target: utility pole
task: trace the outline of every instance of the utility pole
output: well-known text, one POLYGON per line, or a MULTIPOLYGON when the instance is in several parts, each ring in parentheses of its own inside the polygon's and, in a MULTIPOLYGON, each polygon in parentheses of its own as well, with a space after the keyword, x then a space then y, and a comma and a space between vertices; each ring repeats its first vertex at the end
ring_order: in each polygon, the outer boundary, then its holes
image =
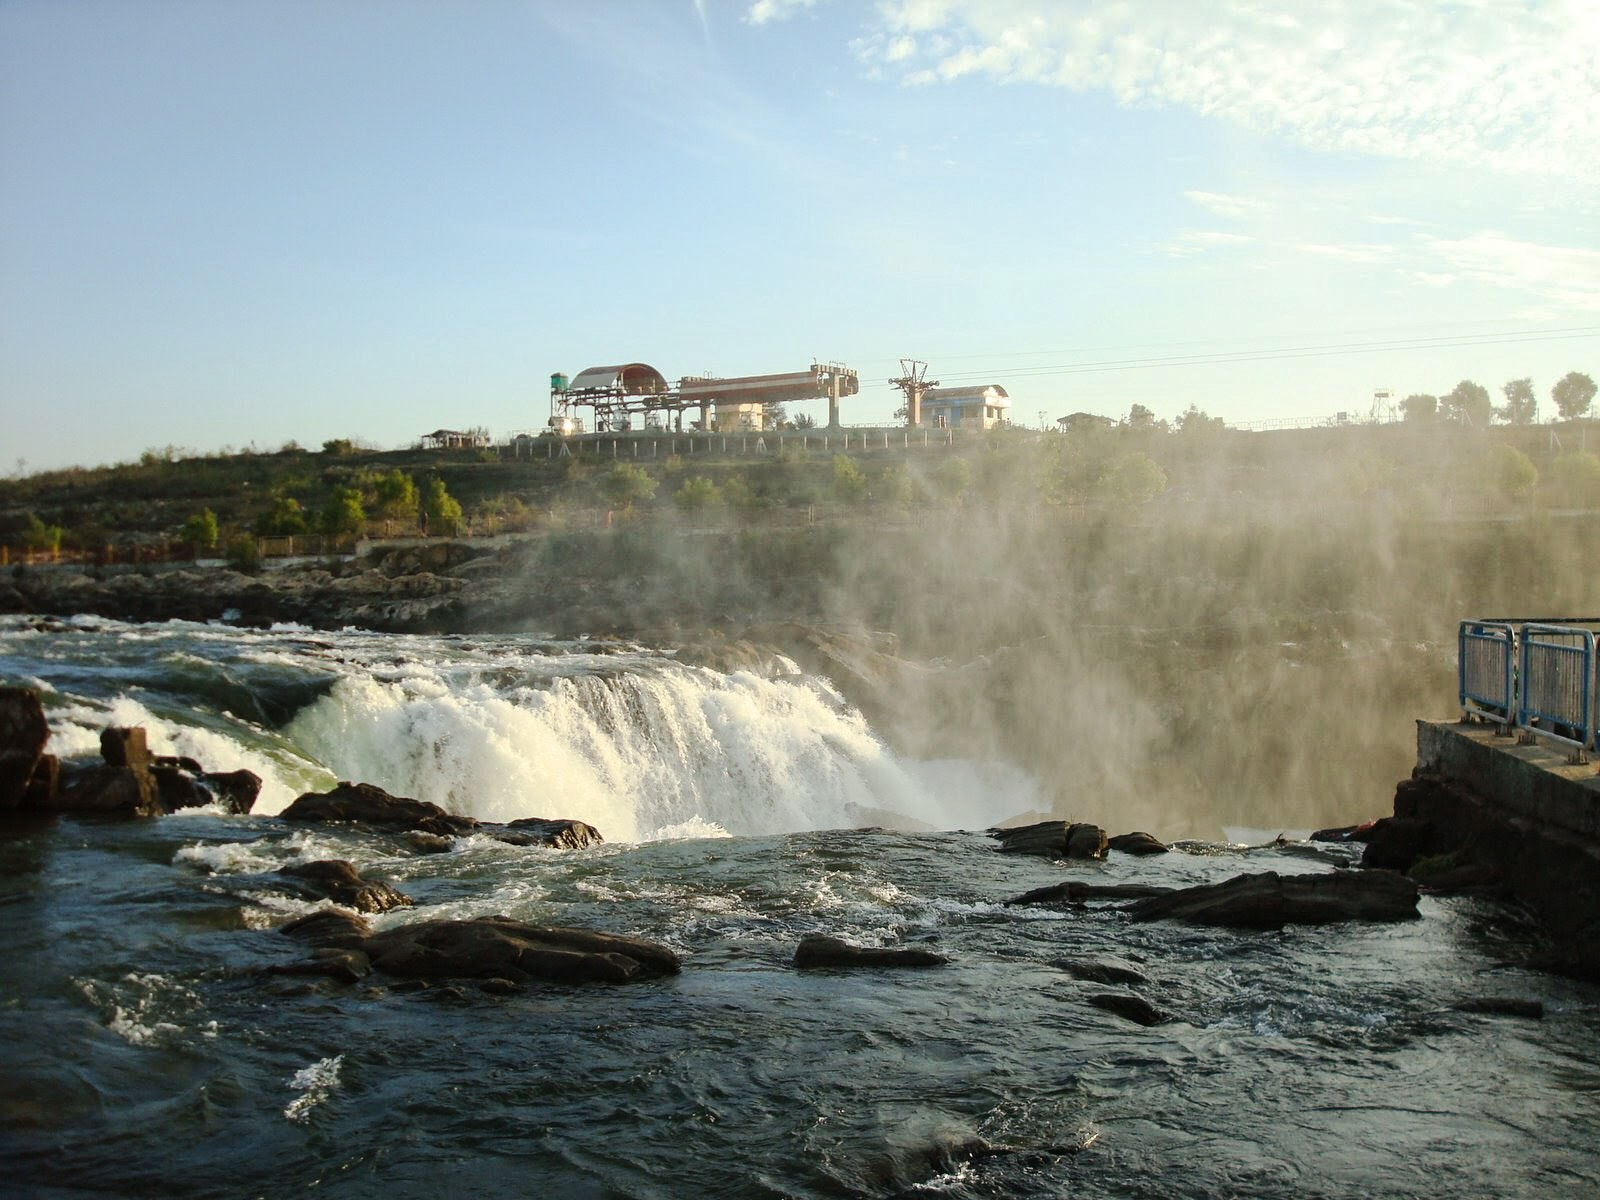
POLYGON ((925 379, 927 363, 916 360, 901 359, 902 375, 887 382, 897 387, 906 395, 907 427, 921 427, 921 401, 927 389, 939 386, 939 381, 925 379))

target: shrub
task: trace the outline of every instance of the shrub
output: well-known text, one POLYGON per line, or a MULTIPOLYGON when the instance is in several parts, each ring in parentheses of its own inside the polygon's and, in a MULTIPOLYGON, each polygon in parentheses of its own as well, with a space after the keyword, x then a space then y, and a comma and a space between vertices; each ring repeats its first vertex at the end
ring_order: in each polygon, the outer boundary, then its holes
POLYGON ((210 548, 216 546, 219 535, 217 517, 211 509, 206 508, 190 517, 183 526, 180 535, 180 540, 191 545, 203 548, 210 548))
POLYGON ((226 560, 229 566, 238 571, 252 572, 259 569, 261 561, 260 548, 255 538, 248 533, 240 533, 230 539, 226 548, 226 560))
POLYGON ((673 496, 674 503, 681 510, 688 513, 700 512, 720 502, 722 498, 721 492, 711 480, 702 476, 695 476, 687 480, 673 496))

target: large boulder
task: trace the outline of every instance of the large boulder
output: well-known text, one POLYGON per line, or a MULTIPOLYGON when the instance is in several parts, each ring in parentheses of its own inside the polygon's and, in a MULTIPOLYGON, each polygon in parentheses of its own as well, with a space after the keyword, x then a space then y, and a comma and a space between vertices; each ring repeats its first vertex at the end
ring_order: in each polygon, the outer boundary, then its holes
POLYGON ((1096 884, 1070 880, 1040 887, 1007 899, 1005 905, 1019 905, 1062 902, 1072 904, 1082 904, 1090 900, 1124 900, 1139 899, 1167 894, 1175 889, 1166 886, 1135 884, 1096 884))
POLYGON ((367 913, 381 913, 395 908, 412 906, 414 901, 387 883, 362 878, 350 862, 343 860, 318 860, 284 867, 279 873, 294 880, 299 890, 320 899, 328 899, 344 907, 367 913))
POLYGON ((135 818, 160 816, 164 811, 155 777, 148 767, 98 765, 75 771, 65 778, 52 804, 54 811, 110 817, 135 818))
POLYGON ((1164 1023, 1171 1018, 1137 993, 1126 992, 1122 993, 1101 993, 1088 996, 1086 1001, 1091 1005, 1116 1014, 1143 1026, 1152 1026, 1164 1023))
POLYGON ((1135 856, 1147 856, 1168 853, 1169 847, 1151 834, 1144 832, 1133 832, 1108 838, 1107 849, 1135 856))
POLYGON ((1240 875, 1221 883, 1192 887, 1134 902, 1127 910, 1135 921, 1171 919, 1197 924, 1262 929, 1278 928, 1287 924, 1322 924, 1349 920, 1394 921, 1417 918, 1418 887, 1412 880, 1388 871, 1337 871, 1328 873, 1283 876, 1273 872, 1240 875))
POLYGON ((360 949, 372 932, 371 924, 365 918, 337 909, 325 908, 292 920, 281 927, 279 933, 318 948, 353 950, 360 949))
POLYGON ((571 983, 594 982, 621 983, 679 973, 679 957, 666 946, 636 938, 577 929, 536 926, 501 916, 415 922, 381 931, 362 945, 375 970, 400 977, 422 979, 476 978, 571 983))
MULTIPOLYGON (((1406 872, 1421 859, 1436 856, 1450 849, 1437 827, 1430 821, 1414 817, 1398 816, 1379 819, 1366 832, 1366 846, 1361 859, 1361 866, 1406 872)), ((1400 784, 1402 789, 1412 782, 1408 780, 1400 784)))
POLYGON ((912 947, 860 947, 828 935, 811 934, 803 937, 794 956, 794 965, 801 969, 863 967, 921 967, 943 965, 949 961, 945 956, 923 949, 912 947))
POLYGON ((538 845, 559 849, 579 849, 605 841, 598 830, 584 822, 571 819, 521 818, 508 823, 507 832, 493 834, 498 840, 517 845, 538 845))
POLYGON ((396 797, 371 784, 342 782, 328 792, 302 794, 279 815, 285 820, 325 823, 353 823, 373 829, 389 831, 418 830, 443 836, 459 835, 474 829, 478 824, 473 818, 452 814, 435 804, 404 797, 396 797))
POLYGON ((999 841, 1001 852, 1025 854, 1056 858, 1097 859, 1104 856, 1108 840, 1103 829, 1091 824, 1053 820, 1012 828, 991 830, 991 835, 999 841))
POLYGON ((40 700, 33 690, 17 687, 0 687, 0 813, 20 809, 31 799, 30 792, 36 773, 47 756, 43 751, 49 737, 49 729, 40 700))

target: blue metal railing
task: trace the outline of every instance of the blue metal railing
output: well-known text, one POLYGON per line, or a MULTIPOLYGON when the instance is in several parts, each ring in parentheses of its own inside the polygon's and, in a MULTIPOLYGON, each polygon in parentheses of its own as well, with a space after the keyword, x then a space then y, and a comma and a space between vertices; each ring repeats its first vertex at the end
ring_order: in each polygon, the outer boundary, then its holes
POLYGON ((1543 738, 1583 749, 1594 745, 1595 634, 1587 629, 1541 624, 1525 624, 1521 629, 1518 727, 1543 738))
POLYGON ((1477 718, 1496 723, 1507 733, 1512 724, 1525 735, 1565 745, 1579 758, 1586 749, 1600 749, 1600 675, 1595 632, 1582 626, 1595 622, 1557 622, 1471 620, 1459 622, 1458 635, 1458 698, 1464 719, 1477 718))
POLYGON ((1461 621, 1458 634, 1458 697, 1464 715, 1479 716, 1506 726, 1516 720, 1515 669, 1516 631, 1510 623, 1461 621))

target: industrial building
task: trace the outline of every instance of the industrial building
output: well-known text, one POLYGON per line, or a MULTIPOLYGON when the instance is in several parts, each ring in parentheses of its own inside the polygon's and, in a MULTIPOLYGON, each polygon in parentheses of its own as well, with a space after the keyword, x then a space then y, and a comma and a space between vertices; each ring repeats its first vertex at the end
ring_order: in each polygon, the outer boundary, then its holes
POLYGON ((987 430, 1005 424, 1009 418, 1010 399, 1005 389, 998 384, 963 387, 930 387, 921 393, 921 416, 924 424, 937 428, 956 428, 972 430, 987 430))
POLYGON ((824 399, 829 401, 828 428, 839 429, 839 400, 859 393, 858 372, 836 363, 814 363, 805 371, 726 378, 690 375, 671 385, 659 371, 647 364, 636 362, 588 368, 571 378, 559 373, 551 376, 551 412, 548 431, 564 435, 586 432, 582 409, 591 413, 593 433, 612 433, 654 430, 683 431, 684 413, 692 410, 691 431, 762 431, 770 405, 824 399))

